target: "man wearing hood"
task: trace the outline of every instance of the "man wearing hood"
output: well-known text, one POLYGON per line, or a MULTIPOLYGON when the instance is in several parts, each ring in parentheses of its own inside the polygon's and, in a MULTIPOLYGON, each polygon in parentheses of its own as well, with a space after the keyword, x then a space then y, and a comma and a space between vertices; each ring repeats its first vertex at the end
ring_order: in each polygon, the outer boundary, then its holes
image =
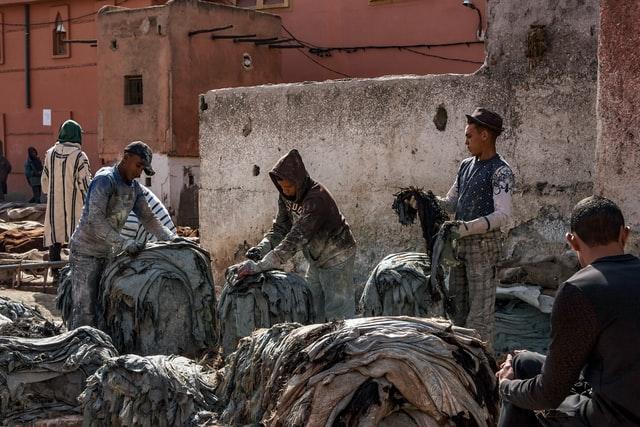
MULTIPOLYGON (((82 138, 82 130, 79 124, 72 120, 66 120, 59 130, 58 141, 46 152, 43 172, 40 180, 43 192, 47 194, 46 212, 44 224, 44 245, 49 248, 49 260, 54 261, 62 260, 60 254, 62 245, 68 243, 78 223, 91 177, 89 162, 88 158, 81 148, 82 138)), ((58 270, 54 270, 55 278, 58 270)))
POLYGON ((70 248, 71 288, 73 308, 68 324, 69 330, 85 325, 94 326, 99 323, 95 316, 98 303, 98 289, 103 270, 109 260, 121 251, 131 256, 137 255, 144 247, 144 243, 137 242, 134 238, 125 238, 120 233, 129 215, 133 211, 145 228, 161 241, 180 239, 162 224, 152 211, 143 193, 141 185, 136 181, 143 171, 150 176, 156 174, 151 165, 152 157, 151 149, 141 141, 135 141, 125 147, 122 159, 114 166, 101 168, 96 174, 89 187, 80 221, 71 238, 70 248))
POLYGON ((324 186, 310 178, 299 153, 294 149, 279 160, 269 174, 280 194, 278 201, 278 212, 271 228, 257 246, 250 249, 245 256, 250 259, 242 264, 238 272, 240 277, 272 269, 281 269, 288 260, 301 250, 309 264, 306 277, 313 295, 317 321, 349 318, 355 316, 355 300, 352 279, 356 245, 349 226, 339 210, 332 196, 324 186))
POLYGON ((24 165, 25 176, 32 190, 32 197, 29 201, 29 203, 40 203, 42 191, 41 178, 43 171, 43 165, 39 157, 36 148, 29 146, 27 159, 24 165))
POLYGON ((12 169, 12 167, 8 159, 4 156, 2 142, 0 139, 0 201, 5 201, 5 194, 7 194, 7 179, 12 169))

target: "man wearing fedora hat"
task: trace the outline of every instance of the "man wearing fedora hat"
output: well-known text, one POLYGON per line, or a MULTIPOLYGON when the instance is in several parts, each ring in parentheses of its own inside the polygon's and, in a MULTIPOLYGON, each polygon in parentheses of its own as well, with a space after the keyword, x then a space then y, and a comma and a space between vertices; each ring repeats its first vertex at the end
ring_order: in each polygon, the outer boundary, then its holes
POLYGON ((501 256, 501 228, 509 223, 511 217, 512 203, 511 197, 514 183, 514 175, 509 165, 496 151, 496 140, 503 130, 503 120, 499 115, 485 108, 478 108, 470 115, 466 115, 465 142, 467 148, 472 156, 462 161, 453 185, 445 197, 439 199, 446 210, 455 215, 455 221, 450 221, 444 224, 452 231, 448 234, 455 244, 457 258, 461 262, 459 266, 452 267, 449 273, 449 295, 453 300, 453 312, 450 316, 455 324, 475 329, 491 347, 493 340, 493 332, 496 282, 495 267, 501 256))
POLYGON ((151 149, 142 141, 135 141, 125 147, 122 159, 114 166, 101 168, 90 183, 80 221, 71 238, 70 248, 71 292, 73 305, 71 317, 67 322, 70 330, 84 325, 95 326, 99 323, 96 314, 98 288, 103 270, 108 260, 121 251, 131 256, 136 255, 145 247, 133 238, 125 238, 120 233, 130 212, 134 212, 147 231, 153 234, 160 242, 177 238, 153 213, 148 204, 140 185, 135 179, 140 177, 143 171, 150 176, 156 174, 151 165, 152 157, 151 149))

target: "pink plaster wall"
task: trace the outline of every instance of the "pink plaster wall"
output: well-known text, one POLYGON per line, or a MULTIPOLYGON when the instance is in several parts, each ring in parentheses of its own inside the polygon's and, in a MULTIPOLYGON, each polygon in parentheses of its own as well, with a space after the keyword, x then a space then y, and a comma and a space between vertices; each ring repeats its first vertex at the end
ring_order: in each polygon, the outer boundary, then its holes
POLYGON ((172 142, 166 151, 179 156, 199 156, 199 146, 198 129, 199 124, 198 103, 198 95, 217 88, 248 86, 270 83, 278 83, 282 81, 281 74, 280 52, 255 43, 235 43, 231 40, 210 40, 210 34, 201 34, 187 37, 188 31, 230 25, 235 25, 232 29, 222 31, 218 34, 256 34, 260 37, 278 35, 281 21, 278 17, 259 13, 249 12, 243 9, 222 6, 196 1, 188 1, 172 4, 170 18, 171 53, 172 63, 171 73, 172 101, 172 142), (251 57, 252 67, 247 69, 242 65, 244 53, 251 57))
MULTIPOLYGON (((478 17, 476 12, 462 5, 462 0, 397 0, 372 2, 368 0, 290 0, 289 8, 269 9, 268 12, 280 15, 286 28, 300 40, 321 46, 392 45, 443 43, 465 41, 475 41, 478 17)), ((479 68, 485 57, 484 44, 476 45, 414 49, 422 52, 452 58, 465 59, 479 63, 468 63, 423 56, 404 50, 369 50, 350 53, 334 53, 332 57, 323 58, 304 52, 322 64, 352 77, 375 77, 392 74, 414 74, 471 73, 479 68)), ((340 74, 325 70, 308 59, 300 50, 283 50, 283 77, 286 82, 342 78, 340 74)), ((486 0, 474 0, 474 4, 481 10, 484 25, 486 21, 486 0)))
POLYGON ((640 240, 637 235, 640 230, 640 200, 638 193, 640 178, 640 131, 638 125, 638 116, 640 109, 640 34, 637 27, 640 20, 640 3, 636 0, 601 0, 599 52, 598 100, 597 105, 598 131, 596 177, 596 190, 601 194, 610 198, 619 203, 627 220, 634 229, 635 252, 640 251, 640 240))

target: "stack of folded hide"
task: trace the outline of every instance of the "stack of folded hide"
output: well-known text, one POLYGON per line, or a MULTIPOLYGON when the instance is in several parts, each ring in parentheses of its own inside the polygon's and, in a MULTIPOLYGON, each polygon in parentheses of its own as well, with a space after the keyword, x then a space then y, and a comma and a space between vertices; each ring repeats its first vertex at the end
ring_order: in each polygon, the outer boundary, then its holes
POLYGON ((243 337, 248 336, 255 330, 259 328, 268 328, 278 323, 289 322, 296 322, 302 324, 314 323, 316 319, 312 295, 305 280, 296 274, 273 270, 265 272, 238 280, 235 267, 230 267, 226 273, 226 282, 221 295, 218 307, 221 343, 224 353, 228 354, 235 350, 239 340, 243 337))
POLYGON ((10 223, 0 222, 0 252, 21 253, 34 249, 40 250, 44 250, 44 240, 43 242, 44 229, 43 225, 37 222, 31 221, 19 221, 10 223))
POLYGON ((550 341, 550 313, 555 298, 541 293, 541 287, 526 285, 507 287, 498 287, 496 294, 495 325, 495 338, 494 349, 497 356, 514 350, 525 349, 546 355, 550 341))
POLYGON ((6 336, 35 338, 50 337, 58 334, 62 332, 62 325, 55 325, 44 317, 37 308, 28 307, 24 303, 0 296, 0 336, 6 336))
MULTIPOLYGON (((99 328, 110 335, 116 348, 121 352, 142 355, 173 354, 194 355, 216 347, 217 343, 214 285, 211 272, 209 255, 197 246, 189 243, 162 243, 149 244, 140 254, 133 258, 123 254, 119 256, 105 268, 100 285, 98 315, 99 328)), ((68 269, 62 269, 61 282, 58 290, 57 305, 66 323, 70 318, 72 305, 71 296, 71 283, 68 269)))
POLYGON ((346 320, 341 322, 303 326, 283 324, 259 331, 241 341, 237 351, 229 357, 216 395, 227 405, 220 413, 221 422, 232 425, 263 424, 268 426, 385 425, 422 426, 449 425, 490 426, 497 422, 497 386, 493 371, 495 364, 472 331, 455 327, 445 322, 405 317, 379 317, 346 320))
POLYGON ((109 358, 118 355, 107 335, 96 329, 88 327, 83 327, 54 337, 38 339, 7 337, 0 337, 0 425, 29 422, 36 419, 77 413, 81 410, 76 397, 84 390, 86 378, 92 374, 109 358))
POLYGON ((442 293, 437 287, 437 282, 430 280, 431 268, 429 257, 422 253, 408 252, 388 255, 378 264, 369 277, 360 301, 360 306, 364 316, 389 316, 404 315, 420 317, 436 317, 444 315, 442 293))
POLYGON ((87 380, 87 387, 79 398, 83 405, 84 426, 147 426, 151 427, 203 425, 215 418, 215 414, 209 412, 217 402, 214 392, 216 377, 215 371, 209 370, 189 359, 177 356, 154 356, 142 357, 131 354, 111 359, 87 380))
POLYGON ((134 258, 122 254, 106 267, 101 280, 101 321, 100 328, 108 333, 121 353, 132 353, 142 355, 173 354, 190 355, 215 347, 217 343, 214 287, 208 253, 193 244, 185 243, 153 243, 134 258))

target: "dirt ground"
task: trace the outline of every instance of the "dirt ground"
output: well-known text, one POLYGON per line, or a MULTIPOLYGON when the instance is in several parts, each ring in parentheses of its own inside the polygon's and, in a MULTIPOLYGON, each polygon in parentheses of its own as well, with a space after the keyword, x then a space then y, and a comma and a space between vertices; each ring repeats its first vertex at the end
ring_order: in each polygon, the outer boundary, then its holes
POLYGON ((62 322, 60 312, 55 307, 55 294, 46 293, 34 291, 0 287, 0 296, 8 297, 10 299, 22 302, 30 306, 37 306, 43 315, 57 323, 62 322))

